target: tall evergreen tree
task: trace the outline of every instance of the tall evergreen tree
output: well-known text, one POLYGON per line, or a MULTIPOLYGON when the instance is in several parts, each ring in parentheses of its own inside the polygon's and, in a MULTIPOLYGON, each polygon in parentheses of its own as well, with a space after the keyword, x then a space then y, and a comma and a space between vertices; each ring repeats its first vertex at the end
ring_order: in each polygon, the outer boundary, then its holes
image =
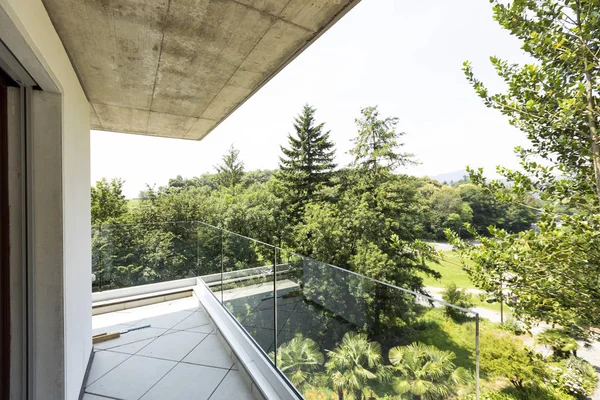
POLYGON ((365 174, 370 186, 375 186, 391 174, 397 168, 415 163, 413 154, 398 152, 404 144, 398 141, 405 133, 395 131, 399 119, 395 117, 381 117, 377 106, 372 106, 361 109, 361 117, 355 120, 358 127, 358 133, 354 140, 354 146, 349 152, 354 158, 352 164, 361 174, 365 174))
POLYGON ((324 131, 324 123, 316 124, 314 116, 316 110, 309 105, 305 105, 301 113, 295 119, 294 127, 295 135, 288 135, 289 147, 280 147, 284 157, 280 157, 279 171, 277 175, 278 180, 283 184, 288 199, 288 203, 291 208, 293 218, 298 218, 300 213, 304 206, 315 194, 321 186, 329 183, 332 172, 335 167, 334 159, 335 155, 334 143, 330 140, 330 131, 324 131))
POLYGON ((218 173, 218 180, 220 185, 227 188, 233 189, 240 184, 244 175, 244 163, 240 159, 239 154, 240 152, 232 144, 225 155, 222 158, 222 164, 215 167, 218 173))

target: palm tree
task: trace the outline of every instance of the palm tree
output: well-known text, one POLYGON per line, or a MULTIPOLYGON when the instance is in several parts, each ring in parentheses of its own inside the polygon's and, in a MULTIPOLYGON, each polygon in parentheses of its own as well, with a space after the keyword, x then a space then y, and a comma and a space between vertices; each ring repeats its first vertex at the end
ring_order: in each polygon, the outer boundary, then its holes
POLYGON ((339 400, 344 400, 344 389, 354 393, 355 400, 361 400, 363 397, 363 392, 369 380, 380 379, 384 374, 385 370, 382 365, 381 346, 377 343, 368 341, 367 334, 350 332, 345 334, 341 342, 334 350, 328 351, 329 360, 326 364, 326 370, 338 395, 339 400))
POLYGON ((453 361, 455 354, 449 351, 443 351, 435 347, 418 342, 405 346, 398 346, 390 349, 389 356, 393 371, 400 373, 392 379, 394 390, 399 394, 409 394, 413 400, 436 400, 445 399, 454 393, 457 384, 466 382, 466 371, 462 368, 457 369, 453 361))
POLYGON ((302 387, 310 381, 310 372, 319 369, 324 363, 324 356, 320 351, 316 342, 308 338, 304 338, 301 334, 297 334, 293 339, 279 347, 277 351, 277 366, 290 380, 298 389, 302 390, 302 387))

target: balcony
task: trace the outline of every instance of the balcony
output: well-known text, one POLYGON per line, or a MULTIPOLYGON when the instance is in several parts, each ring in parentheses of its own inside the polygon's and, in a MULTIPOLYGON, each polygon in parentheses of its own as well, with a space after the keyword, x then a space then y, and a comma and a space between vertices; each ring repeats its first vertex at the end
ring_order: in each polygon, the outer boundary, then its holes
MULTIPOLYGON (((478 357, 479 317, 475 312, 454 307, 465 313, 470 334, 458 344, 435 318, 441 306, 455 307, 428 296, 382 282, 249 238, 199 222, 170 223, 102 226, 93 228, 93 324, 95 333, 120 331, 143 326, 147 327, 95 345, 95 357, 86 384, 86 393, 122 399, 239 398, 338 398, 340 393, 356 397, 357 391, 331 381, 331 375, 337 372, 332 359, 350 335, 359 333, 380 349, 381 364, 390 366, 389 349, 417 342, 434 345, 442 343, 454 353, 454 364, 465 378, 453 391, 458 394, 479 393, 478 357), (235 396, 223 394, 235 386, 235 396), (208 379, 209 370, 215 377, 208 379)), ((361 395, 382 397, 396 395, 385 379, 365 379, 360 386, 361 395)))

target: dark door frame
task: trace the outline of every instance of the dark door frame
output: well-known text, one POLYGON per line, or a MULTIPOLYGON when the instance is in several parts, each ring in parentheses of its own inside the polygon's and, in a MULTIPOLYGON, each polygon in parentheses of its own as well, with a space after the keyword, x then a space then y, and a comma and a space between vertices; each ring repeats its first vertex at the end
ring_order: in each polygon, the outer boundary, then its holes
POLYGON ((17 85, 0 69, 0 399, 8 399, 10 395, 10 359, 11 343, 10 282, 10 263, 9 218, 9 194, 8 171, 8 110, 7 87, 17 85))

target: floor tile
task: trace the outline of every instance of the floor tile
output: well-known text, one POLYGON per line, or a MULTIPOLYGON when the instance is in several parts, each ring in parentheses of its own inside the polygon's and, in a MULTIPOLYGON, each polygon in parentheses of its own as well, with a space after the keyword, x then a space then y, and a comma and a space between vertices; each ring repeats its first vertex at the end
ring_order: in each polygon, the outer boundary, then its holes
POLYGON ((131 325, 142 317, 134 315, 130 313, 118 312, 113 312, 109 313, 103 314, 93 316, 92 321, 92 329, 101 328, 116 325, 131 325))
POLYGON ((210 324, 205 325, 187 329, 186 331, 202 333, 215 334, 216 334, 216 331, 214 326, 211 322, 210 324))
POLYGON ((199 312, 194 312, 186 318, 172 327, 172 329, 181 330, 185 330, 209 324, 211 324, 211 320, 205 313, 199 312))
POLYGON ((240 400, 255 400, 251 393, 251 389, 247 382, 241 376, 240 372, 231 370, 227 374, 216 390, 210 398, 210 400, 229 400, 233 399, 240 400))
POLYGON ((201 333, 182 331, 178 331, 172 334, 167 334, 158 338, 138 352, 137 355, 141 356, 154 357, 176 361, 180 361, 199 343, 209 335, 205 333, 201 333))
POLYGON ((87 393, 84 393, 82 400, 107 400, 111 398, 100 396, 99 396, 87 393))
POLYGON ((107 349, 135 342, 146 339, 151 338, 157 337, 166 332, 166 329, 160 329, 152 327, 123 334, 118 338, 95 344, 93 348, 100 349, 107 349))
POLYGON ((196 314, 192 312, 186 311, 178 311, 172 313, 146 318, 139 322, 134 325, 135 326, 151 325, 151 327, 156 328, 160 328, 169 329, 190 316, 196 314))
POLYGON ((88 386, 94 382, 99 378, 120 364, 128 358, 130 358, 128 354, 115 353, 103 351, 99 351, 94 353, 94 357, 92 363, 86 382, 86 386, 88 386))
POLYGON ((177 364, 175 362, 144 357, 132 356, 124 362, 86 388, 86 392, 94 394, 103 395, 114 397, 125 400, 137 400, 171 369, 177 364))
POLYGON ((109 351, 128 354, 133 355, 157 338, 150 338, 148 339, 142 340, 135 342, 119 346, 113 347, 108 349, 104 351, 109 351))
MULTIPOLYGON (((223 369, 180 363, 172 370, 149 391, 143 396, 141 400, 162 400, 167 399, 188 400, 207 400, 222 380, 228 371, 223 369)), ((229 399, 235 399, 240 398, 236 395, 229 399)))
POLYGON ((198 364, 223 368, 230 368, 233 364, 233 360, 225 349, 224 345, 216 335, 208 335, 192 352, 185 357, 183 361, 195 364, 198 364))
POLYGON ((92 330, 92 335, 97 335, 103 333, 119 332, 127 329, 131 327, 130 325, 122 324, 116 324, 118 325, 113 325, 109 326, 99 327, 92 330))

